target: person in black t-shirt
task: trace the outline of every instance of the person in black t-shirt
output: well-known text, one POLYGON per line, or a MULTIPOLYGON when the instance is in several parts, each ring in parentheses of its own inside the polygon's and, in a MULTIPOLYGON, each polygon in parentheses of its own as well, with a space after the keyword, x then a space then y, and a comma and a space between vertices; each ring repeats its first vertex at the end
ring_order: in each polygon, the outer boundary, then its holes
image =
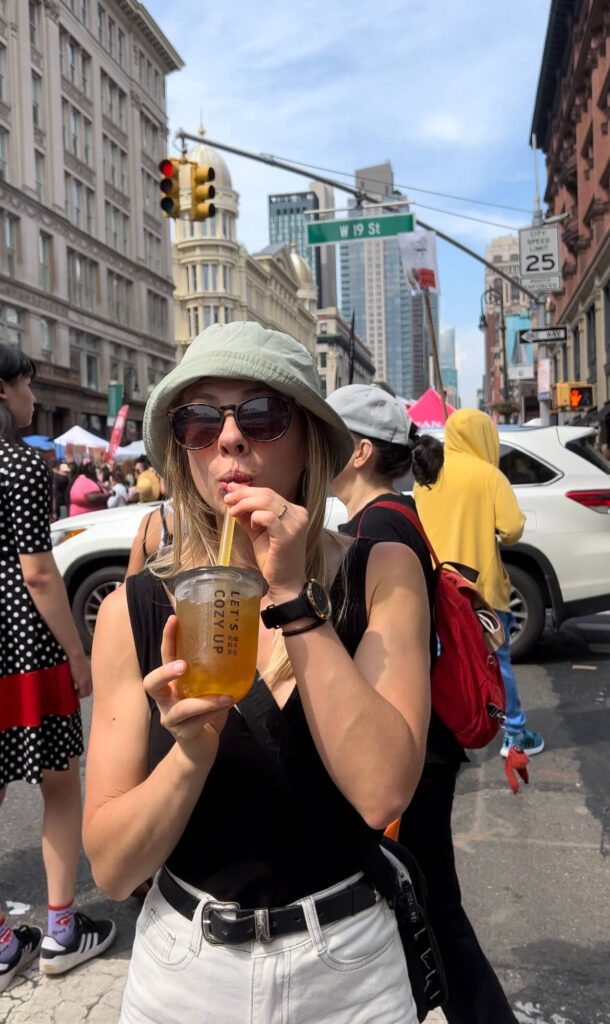
MULTIPOLYGON (((439 943, 447 977, 449 1000, 442 1008, 449 1024, 517 1024, 498 979, 482 950, 461 903, 461 895, 455 864, 451 827, 451 815, 457 774, 461 763, 467 759, 456 738, 432 710, 423 774, 413 797, 400 822, 399 840, 413 852, 427 880, 429 917, 439 943)), ((426 580, 431 612, 431 658, 434 662, 437 646, 433 615, 434 578, 430 554, 417 530, 400 511, 379 506, 379 502, 392 501, 417 512, 412 498, 397 491, 394 482, 410 472, 421 486, 434 484, 443 462, 442 444, 430 436, 419 435, 406 410, 406 405, 377 386, 349 385, 332 392, 327 401, 342 418, 354 439, 354 454, 332 485, 333 493, 346 505, 349 520, 338 529, 345 534, 402 542, 412 548, 420 559, 426 580)))

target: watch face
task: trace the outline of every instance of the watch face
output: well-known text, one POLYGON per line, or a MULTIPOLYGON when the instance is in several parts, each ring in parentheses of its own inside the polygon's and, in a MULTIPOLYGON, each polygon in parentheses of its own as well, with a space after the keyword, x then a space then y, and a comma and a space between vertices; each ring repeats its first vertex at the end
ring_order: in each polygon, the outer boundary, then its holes
POLYGON ((331 605, 330 600, 323 586, 317 580, 312 580, 307 583, 308 598, 317 616, 322 619, 329 619, 331 612, 331 605))

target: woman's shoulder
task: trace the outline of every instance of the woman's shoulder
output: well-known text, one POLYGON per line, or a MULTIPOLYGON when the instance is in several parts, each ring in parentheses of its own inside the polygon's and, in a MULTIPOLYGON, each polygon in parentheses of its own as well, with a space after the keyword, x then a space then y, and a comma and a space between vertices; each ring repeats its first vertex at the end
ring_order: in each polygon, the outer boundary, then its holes
POLYGON ((34 476, 48 476, 47 467, 41 454, 29 445, 15 444, 0 438, 0 469, 6 474, 13 474, 27 471, 30 479, 34 476))

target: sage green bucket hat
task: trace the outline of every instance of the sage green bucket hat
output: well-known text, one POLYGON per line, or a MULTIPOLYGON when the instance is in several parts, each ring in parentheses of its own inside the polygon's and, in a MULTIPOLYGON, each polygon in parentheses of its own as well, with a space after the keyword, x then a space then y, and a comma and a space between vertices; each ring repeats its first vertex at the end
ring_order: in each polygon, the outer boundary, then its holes
POLYGON ((286 334, 264 328, 256 322, 235 321, 227 325, 216 324, 207 328, 193 340, 180 363, 154 389, 147 402, 143 424, 143 437, 146 453, 157 471, 163 475, 166 449, 170 431, 168 412, 178 404, 183 390, 203 378, 230 378, 255 381, 268 385, 282 394, 294 397, 299 405, 317 417, 327 438, 332 457, 333 476, 339 473, 353 453, 353 440, 342 419, 322 397, 319 377, 313 358, 304 346, 286 334))

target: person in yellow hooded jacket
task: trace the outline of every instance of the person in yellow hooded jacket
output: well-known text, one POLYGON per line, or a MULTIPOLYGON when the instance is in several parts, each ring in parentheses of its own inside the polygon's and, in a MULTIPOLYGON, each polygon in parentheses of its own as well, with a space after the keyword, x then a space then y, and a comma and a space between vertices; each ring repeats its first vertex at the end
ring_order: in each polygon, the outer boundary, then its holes
POLYGON ((460 562, 478 571, 477 586, 489 604, 497 610, 506 631, 506 640, 498 652, 506 693, 506 716, 501 754, 506 757, 512 743, 530 755, 541 752, 545 744, 541 735, 526 728, 526 716, 521 706, 509 651, 509 634, 513 619, 509 606, 510 580, 501 558, 498 539, 507 545, 515 544, 521 536, 525 521, 508 479, 499 469, 500 444, 497 429, 489 416, 481 411, 463 408, 450 415, 445 427, 444 462, 436 483, 430 486, 414 485, 414 495, 418 514, 440 561, 460 562))

